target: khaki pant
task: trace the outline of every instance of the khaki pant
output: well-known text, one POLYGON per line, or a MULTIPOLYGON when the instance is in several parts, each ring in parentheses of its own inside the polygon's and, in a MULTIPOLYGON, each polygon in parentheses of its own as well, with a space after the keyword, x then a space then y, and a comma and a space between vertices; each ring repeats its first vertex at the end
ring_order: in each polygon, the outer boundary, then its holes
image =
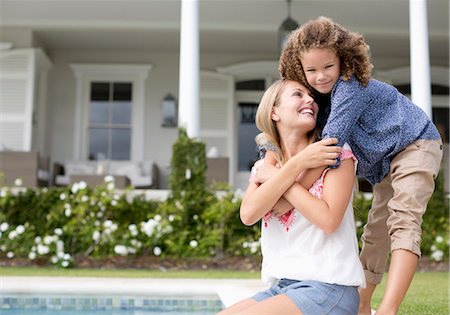
POLYGON ((435 188, 435 179, 439 171, 443 152, 441 140, 417 140, 395 156, 391 163, 390 170, 387 176, 379 183, 374 186, 372 207, 369 212, 368 219, 362 238, 363 245, 360 257, 365 273, 367 282, 377 284, 381 282, 387 263, 388 252, 400 249, 408 250, 420 257, 421 230, 422 218, 426 210, 428 202, 435 188))

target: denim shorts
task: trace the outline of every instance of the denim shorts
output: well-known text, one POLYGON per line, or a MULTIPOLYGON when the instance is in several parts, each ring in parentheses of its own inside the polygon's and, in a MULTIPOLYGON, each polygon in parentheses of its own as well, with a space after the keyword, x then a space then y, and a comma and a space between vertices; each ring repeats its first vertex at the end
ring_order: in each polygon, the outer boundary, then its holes
POLYGON ((258 293, 251 298, 259 302, 268 298, 281 294, 288 296, 296 305, 304 315, 317 315, 321 314, 346 315, 358 314, 359 300, 359 296, 357 287, 332 284, 316 281, 302 281, 286 279, 281 279, 269 289, 258 293))

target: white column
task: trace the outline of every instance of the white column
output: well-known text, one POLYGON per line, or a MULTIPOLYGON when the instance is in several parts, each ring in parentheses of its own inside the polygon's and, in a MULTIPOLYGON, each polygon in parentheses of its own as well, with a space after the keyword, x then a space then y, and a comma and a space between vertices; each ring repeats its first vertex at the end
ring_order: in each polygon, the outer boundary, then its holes
POLYGON ((199 137, 200 128, 199 125, 200 102, 199 95, 199 24, 198 19, 199 17, 198 0, 182 0, 181 7, 180 61, 179 86, 179 107, 178 126, 186 128, 188 136, 192 138, 199 137))
POLYGON ((431 94, 430 71, 429 46, 428 41, 427 8, 427 0, 409 0, 409 13, 410 35, 410 57, 411 79, 411 93, 412 101, 417 105, 422 108, 430 118, 432 115, 431 94))

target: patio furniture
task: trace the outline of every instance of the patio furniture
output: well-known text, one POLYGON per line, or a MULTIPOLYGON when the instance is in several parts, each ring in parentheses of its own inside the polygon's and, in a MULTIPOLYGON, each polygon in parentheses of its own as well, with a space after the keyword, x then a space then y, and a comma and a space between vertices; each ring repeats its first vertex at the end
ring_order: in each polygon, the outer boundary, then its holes
POLYGON ((0 185, 13 186, 20 183, 20 186, 27 187, 48 186, 49 180, 49 159, 45 157, 40 157, 39 152, 37 151, 0 151, 0 185))
MULTIPOLYGON (((82 175, 70 175, 70 183, 71 185, 78 182, 83 181, 88 185, 86 186, 93 187, 98 186, 105 183, 105 175, 94 175, 84 174, 82 175)), ((130 186, 130 180, 127 176, 123 175, 115 175, 113 176, 114 180, 114 183, 116 188, 120 189, 124 189, 130 186)))
POLYGON ((137 189, 154 189, 158 188, 159 176, 159 171, 154 161, 150 160, 141 161, 117 160, 105 160, 101 161, 87 160, 69 160, 62 163, 54 162, 53 170, 54 184, 57 186, 63 186, 68 185, 74 182, 73 178, 80 178, 84 176, 93 182, 98 182, 97 177, 103 182, 105 175, 111 175, 119 179, 119 181, 123 181, 120 176, 128 178, 130 185, 137 189))

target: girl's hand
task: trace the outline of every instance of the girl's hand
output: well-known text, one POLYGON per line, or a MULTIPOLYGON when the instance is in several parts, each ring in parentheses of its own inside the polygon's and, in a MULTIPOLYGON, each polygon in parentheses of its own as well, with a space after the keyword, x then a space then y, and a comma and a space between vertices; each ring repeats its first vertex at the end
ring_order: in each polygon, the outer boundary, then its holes
POLYGON ((297 154, 294 158, 299 159, 305 169, 320 167, 321 166, 328 166, 336 164, 336 163, 341 151, 341 147, 333 145, 339 141, 335 138, 327 138, 309 145, 303 150, 297 154))

